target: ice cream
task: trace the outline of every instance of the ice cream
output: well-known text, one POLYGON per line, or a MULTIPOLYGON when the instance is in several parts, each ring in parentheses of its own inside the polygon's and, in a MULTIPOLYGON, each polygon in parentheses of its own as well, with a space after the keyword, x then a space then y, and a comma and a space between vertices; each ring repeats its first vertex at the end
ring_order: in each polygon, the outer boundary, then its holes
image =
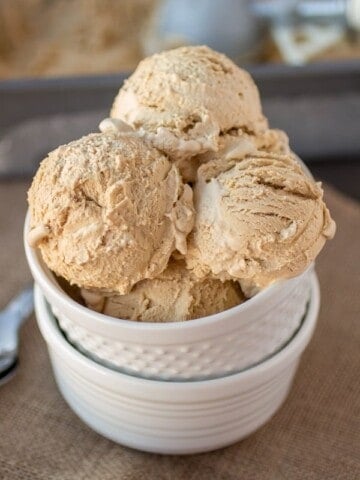
POLYGON ((141 138, 151 146, 157 145, 158 149, 171 156, 169 158, 178 166, 184 181, 192 183, 196 182, 197 171, 201 165, 211 160, 218 158, 231 158, 234 154, 238 159, 243 158, 247 155, 260 151, 285 154, 291 153, 287 135, 283 131, 276 129, 267 129, 257 135, 245 133, 241 128, 235 129, 229 133, 218 137, 217 142, 216 150, 210 149, 194 155, 193 152, 182 152, 180 157, 171 149, 166 148, 162 145, 158 145, 151 133, 145 131, 141 128, 135 131, 129 124, 118 118, 105 118, 99 125, 99 129, 104 133, 130 133, 141 138))
POLYGON ((283 149, 287 148, 287 137, 275 130, 270 133, 273 139, 269 143, 268 124, 262 112, 259 94, 256 86, 249 74, 237 66, 225 56, 206 47, 184 47, 154 55, 142 61, 132 76, 127 80, 115 99, 111 112, 111 117, 124 121, 121 127, 129 125, 167 155, 178 165, 185 181, 195 181, 197 167, 205 160, 200 155, 218 151, 224 138, 231 136, 233 141, 235 137, 245 135, 254 142, 257 147, 267 149, 276 144, 283 149))
POLYGON ((103 313, 117 318, 148 322, 167 322, 182 321, 206 316, 220 312, 240 304, 245 299, 238 283, 230 281, 221 282, 220 280, 210 278, 202 279, 197 279, 190 271, 185 268, 184 262, 171 260, 167 269, 155 279, 149 279, 141 281, 135 285, 131 292, 126 295, 105 295, 98 291, 89 291, 82 289, 81 293, 88 307, 103 313))
POLYGON ((194 200, 196 213, 195 227, 190 237, 187 259, 188 266, 200 277, 211 275, 216 278, 239 280, 245 292, 250 295, 275 281, 296 276, 307 268, 322 248, 326 240, 334 235, 335 226, 323 201, 323 192, 320 184, 315 182, 306 175, 294 158, 288 155, 280 155, 257 152, 239 161, 235 158, 213 160, 199 168, 194 200))
POLYGON ((123 294, 128 293, 134 284, 144 279, 157 277, 167 266, 169 258, 175 249, 186 254, 186 237, 193 227, 194 216, 191 187, 183 184, 177 167, 169 162, 167 158, 155 149, 149 147, 140 139, 131 135, 101 134, 91 134, 55 150, 43 161, 34 179, 28 195, 31 218, 31 229, 28 236, 29 243, 40 248, 44 260, 50 269, 70 282, 84 288, 102 288, 123 294))
POLYGON ((314 182, 290 150, 286 133, 270 128, 262 112, 258 91, 250 76, 223 55, 204 47, 185 47, 155 55, 143 61, 118 93, 109 118, 101 122, 99 134, 92 134, 55 150, 42 163, 29 192, 31 223, 28 242, 40 248, 45 264, 58 275, 79 288, 88 307, 114 317, 149 322, 186 320, 222 311, 243 301, 271 283, 298 275, 310 265, 328 239, 334 235, 335 225, 324 203, 321 184, 314 182))
POLYGON ((256 136, 250 135, 240 129, 227 135, 219 137, 217 151, 209 151, 198 155, 187 161, 182 164, 182 172, 187 180, 191 178, 192 183, 196 184, 197 178, 197 174, 200 166, 208 162, 213 161, 217 163, 227 161, 235 158, 238 160, 244 159, 249 155, 259 152, 266 152, 280 154, 288 154, 291 152, 288 144, 288 139, 285 133, 280 130, 268 129, 256 136), (188 165, 188 170, 185 169, 188 165))

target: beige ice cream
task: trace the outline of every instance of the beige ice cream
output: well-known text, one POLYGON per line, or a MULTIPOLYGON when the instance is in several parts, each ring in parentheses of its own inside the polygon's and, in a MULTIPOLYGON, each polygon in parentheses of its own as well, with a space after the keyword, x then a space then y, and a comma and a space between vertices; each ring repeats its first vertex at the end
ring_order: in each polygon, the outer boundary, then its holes
POLYGON ((184 47, 154 55, 142 61, 134 73, 126 82, 115 99, 110 116, 122 120, 124 125, 130 125, 141 135, 145 136, 151 143, 164 152, 178 165, 185 181, 194 181, 196 168, 203 160, 199 155, 218 151, 222 146, 218 143, 229 135, 233 137, 243 134, 254 140, 257 147, 266 149, 275 144, 282 144, 281 149, 287 148, 287 139, 277 131, 267 134, 268 126, 267 121, 262 112, 258 89, 249 74, 234 64, 230 59, 204 46, 198 47, 184 47), (257 141, 257 137, 264 137, 265 134, 267 138, 257 141), (271 135, 272 141, 268 142, 271 135))
POLYGON ((196 224, 190 237, 187 259, 188 266, 200 277, 210 275, 223 279, 239 279, 246 294, 251 294, 277 280, 296 276, 309 266, 323 246, 326 240, 334 235, 335 226, 323 201, 323 192, 320 184, 313 181, 305 174, 299 164, 291 156, 261 153, 257 152, 239 161, 235 158, 214 160, 200 167, 195 193, 196 224))
POLYGON ((102 288, 123 294, 128 293, 135 283, 147 278, 154 278, 166 269, 170 255, 176 248, 181 254, 186 254, 186 237, 193 227, 194 216, 191 187, 183 184, 177 167, 173 165, 157 150, 148 146, 140 139, 131 135, 101 134, 92 134, 54 150, 42 163, 34 179, 28 195, 31 218, 31 228, 28 238, 30 245, 39 247, 45 262, 49 268, 72 283, 84 288, 102 288))
POLYGON ((188 170, 193 182, 196 182, 197 176, 197 172, 200 166, 211 161, 217 163, 226 162, 232 159, 241 160, 252 154, 260 152, 266 152, 278 154, 290 154, 291 152, 288 143, 288 139, 285 133, 280 130, 269 129, 258 135, 254 136, 245 133, 240 129, 229 134, 220 137, 218 141, 218 151, 210 151, 193 157, 190 162, 184 163, 182 172, 187 164, 193 170, 188 170))
POLYGON ((220 312, 240 304, 245 299, 238 283, 230 281, 222 282, 216 279, 197 279, 192 273, 187 270, 182 262, 170 260, 168 268, 155 279, 144 280, 136 284, 128 295, 104 295, 100 292, 82 290, 82 294, 87 306, 95 310, 114 317, 119 318, 145 322, 167 322, 182 321, 202 317, 220 312))
POLYGON ((29 243, 40 248, 44 261, 55 273, 81 288, 87 305, 96 310, 119 318, 153 322, 184 320, 212 314, 241 303, 244 294, 250 296, 273 282, 298 275, 315 259, 327 239, 334 235, 335 226, 324 203, 321 185, 309 178, 291 153, 285 132, 270 129, 262 112, 258 91, 250 75, 224 56, 206 47, 185 47, 155 55, 141 62, 134 74, 127 80, 115 99, 110 118, 100 123, 101 134, 93 134, 54 150, 42 163, 29 191, 31 222, 29 243))
MULTIPOLYGON (((283 154, 287 154, 291 153, 288 142, 288 138, 284 131, 276 129, 267 129, 255 136, 244 132, 241 128, 234 130, 227 134, 218 137, 216 150, 207 150, 202 153, 191 156, 183 156, 174 163, 179 167, 184 181, 193 183, 196 181, 197 171, 200 166, 209 161, 221 158, 226 159, 235 157, 238 159, 244 158, 248 155, 260 151, 283 154)), ((131 133, 139 138, 143 138, 145 142, 152 146, 155 144, 144 130, 134 130, 131 126, 120 119, 114 118, 106 118, 99 125, 100 132, 109 133, 131 133)))

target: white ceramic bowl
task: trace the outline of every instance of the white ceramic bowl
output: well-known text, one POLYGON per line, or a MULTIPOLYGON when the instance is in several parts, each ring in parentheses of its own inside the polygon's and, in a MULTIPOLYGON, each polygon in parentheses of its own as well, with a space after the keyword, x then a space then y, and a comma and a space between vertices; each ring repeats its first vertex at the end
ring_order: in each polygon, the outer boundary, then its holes
POLYGON ((35 292, 36 313, 40 329, 47 343, 53 368, 58 385, 67 402, 83 421, 100 434, 124 445, 146 451, 170 454, 187 454, 211 450, 231 444, 247 436, 265 423, 278 409, 288 394, 300 357, 311 337, 315 326, 319 307, 319 288, 314 272, 311 276, 311 298, 308 310, 300 329, 283 349, 265 361, 240 373, 213 380, 182 382, 169 382, 141 379, 115 371, 100 365, 79 352, 67 342, 58 327, 56 320, 39 288, 35 292))
MULTIPOLYGON (((98 362, 116 369, 124 373, 142 377, 163 380, 194 380, 220 377, 238 372, 263 360, 278 351, 297 330, 306 312, 309 299, 312 268, 295 278, 281 282, 266 289, 244 303, 226 311, 206 317, 185 322, 155 323, 145 323, 116 319, 93 311, 72 300, 60 287, 53 275, 43 262, 39 251, 29 247, 25 240, 25 249, 27 258, 33 277, 49 303, 63 331, 74 346, 98 362)), ((25 226, 26 233, 29 218, 25 226)))

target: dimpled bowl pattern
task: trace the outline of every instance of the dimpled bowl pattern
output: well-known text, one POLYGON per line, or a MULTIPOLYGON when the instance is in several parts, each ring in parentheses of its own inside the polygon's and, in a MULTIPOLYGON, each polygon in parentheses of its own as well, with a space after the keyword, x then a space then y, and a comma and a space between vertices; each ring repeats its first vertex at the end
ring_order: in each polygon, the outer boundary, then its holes
POLYGON ((99 362, 123 372, 146 378, 161 379, 198 379, 213 378, 237 372, 260 361, 275 352, 287 342, 298 328, 305 313, 310 291, 309 274, 288 288, 288 294, 272 309, 258 317, 238 318, 235 310, 231 321, 233 325, 219 326, 219 331, 206 338, 207 333, 204 327, 204 338, 190 339, 185 343, 176 342, 176 335, 165 344, 159 342, 150 344, 123 342, 106 336, 106 332, 99 335, 81 326, 74 320, 62 314, 58 308, 52 307, 53 313, 57 319, 62 330, 74 346, 99 362))
POLYGON ((299 327, 306 312, 309 299, 312 267, 299 276, 270 286, 249 300, 228 310, 210 316, 184 322, 154 323, 146 323, 116 319, 93 311, 72 300, 59 286, 53 275, 43 262, 39 250, 30 248, 25 241, 25 249, 29 265, 35 280, 48 302, 63 332, 70 343, 97 362, 131 375, 158 380, 194 380, 216 378, 238 372, 263 360, 280 349, 293 335, 299 327))

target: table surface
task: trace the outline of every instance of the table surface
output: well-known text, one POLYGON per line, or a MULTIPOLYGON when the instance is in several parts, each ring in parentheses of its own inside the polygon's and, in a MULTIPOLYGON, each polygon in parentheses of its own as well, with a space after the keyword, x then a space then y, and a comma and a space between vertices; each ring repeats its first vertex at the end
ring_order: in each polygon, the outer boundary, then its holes
MULTIPOLYGON (((317 263, 322 293, 322 305, 318 324, 313 340, 304 355, 292 390, 285 404, 269 423, 247 439, 232 446, 215 452, 184 457, 164 456, 142 453, 118 445, 99 436, 82 423, 65 404, 54 382, 44 342, 41 338, 34 317, 22 328, 19 371, 13 380, 0 389, 0 479, 59 479, 63 480, 98 479, 104 480, 118 478, 129 480, 181 479, 192 480, 212 479, 216 480, 263 479, 269 480, 298 479, 354 480, 360 478, 360 387, 359 378, 360 356, 360 299, 359 294, 360 268, 359 261, 360 205, 332 189, 326 187, 326 199, 338 226, 336 237, 326 246, 317 263)), ((31 280, 22 248, 22 228, 26 207, 27 181, 0 183, 0 302, 2 306, 31 280)))

